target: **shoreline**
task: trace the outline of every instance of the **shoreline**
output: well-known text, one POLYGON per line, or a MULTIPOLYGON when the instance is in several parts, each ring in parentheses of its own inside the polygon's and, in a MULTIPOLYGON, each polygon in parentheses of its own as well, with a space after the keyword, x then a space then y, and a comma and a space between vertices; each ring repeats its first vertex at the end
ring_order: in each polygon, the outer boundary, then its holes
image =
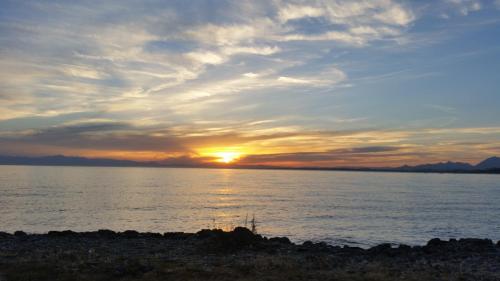
POLYGON ((349 246, 332 246, 323 242, 315 243, 308 241, 301 244, 295 244, 285 237, 266 238, 241 227, 227 233, 221 230, 202 230, 196 233, 173 232, 163 233, 142 233, 131 230, 120 232, 101 230, 92 232, 52 231, 45 234, 27 234, 21 231, 10 233, 0 232, 0 280, 194 280, 500 280, 500 242, 474 238, 442 240, 433 238, 425 245, 417 246, 381 244, 367 249, 349 246))

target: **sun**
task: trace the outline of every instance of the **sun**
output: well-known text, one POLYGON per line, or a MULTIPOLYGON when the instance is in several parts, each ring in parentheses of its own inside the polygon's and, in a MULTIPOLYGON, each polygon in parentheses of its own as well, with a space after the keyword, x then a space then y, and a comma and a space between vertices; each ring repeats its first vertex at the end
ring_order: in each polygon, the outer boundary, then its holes
POLYGON ((234 152, 219 152, 215 153, 215 156, 218 157, 217 162, 228 164, 233 162, 240 157, 240 153, 234 152))

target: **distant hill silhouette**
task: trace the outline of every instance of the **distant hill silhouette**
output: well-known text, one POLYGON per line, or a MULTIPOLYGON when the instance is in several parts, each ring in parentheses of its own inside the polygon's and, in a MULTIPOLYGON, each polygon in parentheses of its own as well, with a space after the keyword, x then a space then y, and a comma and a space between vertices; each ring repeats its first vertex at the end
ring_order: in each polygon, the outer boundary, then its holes
POLYGON ((492 157, 487 159, 486 159, 476 165, 472 165, 468 163, 458 162, 444 162, 432 164, 426 164, 414 166, 408 166, 406 165, 395 169, 397 170, 408 171, 435 172, 463 171, 484 171, 489 170, 500 169, 500 157, 492 157))
POLYGON ((0 165, 44 165, 67 166, 137 166, 146 165, 149 163, 143 163, 134 161, 126 160, 121 160, 101 158, 89 158, 68 156, 58 155, 53 156, 34 157, 14 156, 0 156, 0 165))
POLYGON ((455 170, 465 171, 474 170, 475 168, 476 167, 470 164, 461 162, 452 162, 448 161, 448 162, 437 163, 433 164, 425 164, 414 166, 408 166, 406 165, 395 169, 413 171, 457 171, 455 170))
MULTIPOLYGON (((198 164, 188 159, 180 158, 172 160, 167 159, 154 162, 143 162, 128 160, 122 160, 102 158, 91 158, 56 155, 54 156, 31 157, 23 156, 0 156, 0 165, 35 165, 58 166, 105 166, 128 167, 221 167, 214 164, 215 165, 198 164)), ((364 167, 360 168, 342 167, 304 167, 296 168, 269 166, 240 166, 236 165, 223 167, 242 168, 265 169, 291 169, 314 170, 331 170, 354 171, 379 171, 402 172, 442 172, 465 173, 500 173, 500 157, 491 157, 475 165, 461 162, 445 162, 412 166, 405 165, 400 167, 392 168, 376 168, 364 167)))
POLYGON ((492 157, 487 159, 486 159, 475 166, 476 170, 477 169, 483 170, 490 169, 500 168, 500 157, 492 157))

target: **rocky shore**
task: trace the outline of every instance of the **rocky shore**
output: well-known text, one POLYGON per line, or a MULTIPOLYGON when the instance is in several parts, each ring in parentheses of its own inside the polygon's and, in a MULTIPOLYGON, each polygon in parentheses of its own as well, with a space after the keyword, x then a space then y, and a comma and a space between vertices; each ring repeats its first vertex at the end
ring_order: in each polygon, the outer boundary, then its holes
POLYGON ((0 281, 29 280, 222 280, 482 280, 500 280, 500 244, 487 239, 465 239, 444 241, 432 238, 425 246, 415 246, 382 244, 368 249, 345 246, 341 247, 309 242, 294 244, 284 237, 268 238, 257 235, 245 228, 239 227, 230 232, 218 230, 203 230, 196 233, 139 233, 135 231, 116 232, 104 230, 94 232, 52 231, 46 234, 29 234, 19 231, 12 234, 0 232, 0 281))

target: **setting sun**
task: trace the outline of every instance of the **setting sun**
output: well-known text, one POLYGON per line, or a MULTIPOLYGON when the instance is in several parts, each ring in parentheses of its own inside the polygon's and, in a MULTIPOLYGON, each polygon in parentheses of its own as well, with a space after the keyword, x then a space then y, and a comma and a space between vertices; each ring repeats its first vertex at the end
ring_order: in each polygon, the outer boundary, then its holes
POLYGON ((234 152, 219 152, 215 154, 219 159, 218 158, 217 162, 226 163, 226 164, 234 162, 236 159, 240 157, 240 153, 234 152))

